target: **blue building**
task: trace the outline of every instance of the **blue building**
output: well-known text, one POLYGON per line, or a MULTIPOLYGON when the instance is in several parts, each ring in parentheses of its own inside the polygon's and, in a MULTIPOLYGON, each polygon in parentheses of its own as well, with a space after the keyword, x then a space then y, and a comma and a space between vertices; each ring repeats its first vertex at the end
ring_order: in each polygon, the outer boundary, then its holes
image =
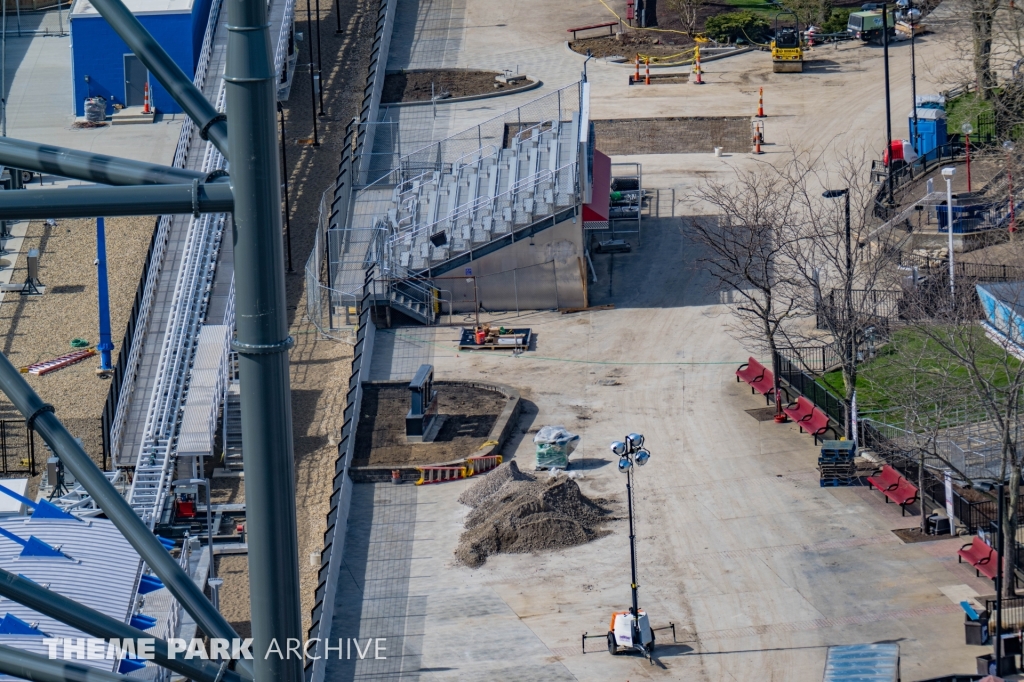
MULTIPOLYGON (((108 114, 112 113, 114 103, 124 106, 139 106, 143 105, 144 85, 148 82, 151 102, 158 113, 182 113, 181 108, 155 79, 150 78, 148 71, 88 0, 76 0, 70 15, 75 114, 83 117, 85 98, 101 96, 107 100, 108 114)), ((212 0, 126 0, 126 5, 163 48, 190 78, 194 76, 207 26, 212 0)))

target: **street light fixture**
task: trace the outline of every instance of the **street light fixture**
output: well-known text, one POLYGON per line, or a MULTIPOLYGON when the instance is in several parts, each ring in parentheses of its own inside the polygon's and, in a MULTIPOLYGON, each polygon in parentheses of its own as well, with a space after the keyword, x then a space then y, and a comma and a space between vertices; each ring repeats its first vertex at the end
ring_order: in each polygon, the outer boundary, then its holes
POLYGON ((625 616, 621 613, 613 614, 612 620, 613 626, 609 634, 609 651, 614 653, 620 642, 624 646, 638 650, 650 659, 653 642, 653 637, 647 614, 640 611, 638 604, 638 588, 632 489, 632 478, 634 466, 643 466, 650 460, 650 452, 643 448, 644 440, 643 434, 631 433, 622 441, 611 442, 610 448, 613 454, 619 457, 618 466, 619 471, 627 475, 627 500, 629 524, 632 606, 629 612, 628 630, 630 637, 628 643, 617 637, 621 629, 615 625, 616 619, 625 616))
POLYGON ((947 211, 948 245, 949 278, 950 286, 951 300, 955 305, 954 261, 953 244, 954 246, 953 233, 953 199, 951 187, 952 180, 956 169, 953 167, 945 167, 940 171, 946 182, 947 192, 947 211))
MULTIPOLYGON (((845 229, 845 247, 846 269, 844 280, 844 301, 848 325, 852 323, 853 316, 852 295, 852 248, 850 198, 848 187, 843 189, 827 190, 821 196, 830 199, 844 198, 845 229)), ((856 358, 856 336, 853 329, 848 329, 850 358, 856 358)), ((847 415, 845 431, 845 437, 852 438, 852 415, 847 415)))
POLYGON ((894 205, 892 169, 892 142, 889 61, 889 41, 888 10, 885 3, 867 3, 861 6, 863 11, 881 10, 882 16, 882 37, 886 112, 886 129, 887 135, 886 162, 888 192, 888 202, 890 207, 894 205))
POLYGON ((964 122, 961 127, 961 131, 965 137, 966 169, 967 187, 967 191, 971 193, 971 177, 970 154, 970 135, 973 131, 972 125, 968 122, 964 122))
POLYGON ((1003 142, 1003 147, 1007 153, 1007 167, 1008 183, 1009 205, 1010 216, 1009 227, 1009 232, 1012 233, 1016 232, 1015 213, 1015 205, 1013 189, 1013 184, 1011 162, 1011 154, 1014 149, 1014 144, 1012 140, 1007 140, 1003 142))

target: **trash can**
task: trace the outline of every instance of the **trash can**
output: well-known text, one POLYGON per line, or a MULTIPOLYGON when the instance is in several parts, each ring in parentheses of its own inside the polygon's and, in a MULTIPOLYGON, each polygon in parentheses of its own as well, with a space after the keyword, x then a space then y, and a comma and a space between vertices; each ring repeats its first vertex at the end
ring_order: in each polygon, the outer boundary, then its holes
POLYGON ((979 616, 979 620, 972 620, 966 613, 964 622, 965 630, 965 644, 970 645, 987 645, 989 642, 989 634, 988 629, 989 615, 989 611, 983 611, 979 616))
POLYGON ((991 653, 976 657, 977 669, 977 674, 982 675, 1007 675, 1016 673, 1016 663, 1015 656, 1002 656, 1002 670, 996 670, 996 666, 994 658, 994 654, 991 653))

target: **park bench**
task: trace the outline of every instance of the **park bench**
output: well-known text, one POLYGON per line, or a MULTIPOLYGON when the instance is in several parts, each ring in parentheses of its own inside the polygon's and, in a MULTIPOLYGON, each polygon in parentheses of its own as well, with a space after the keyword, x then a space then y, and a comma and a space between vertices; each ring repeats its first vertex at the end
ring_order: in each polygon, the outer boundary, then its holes
POLYGON ((567 29, 567 32, 571 32, 573 35, 573 40, 576 41, 576 32, 581 31, 608 27, 610 28, 609 35, 614 35, 614 29, 612 28, 618 25, 620 21, 611 21, 590 25, 567 29))
POLYGON ((918 501, 918 489, 892 467, 886 463, 879 475, 868 477, 867 480, 870 485, 884 494, 887 504, 890 500, 901 506, 901 515, 905 515, 906 505, 918 501))
POLYGON ((741 380, 748 384, 751 388, 752 395, 755 391, 766 397, 766 404, 770 404, 769 396, 773 393, 774 387, 774 377, 771 371, 763 366, 754 358, 750 357, 747 363, 743 363, 736 371, 737 379, 737 383, 741 380))
POLYGON ((788 404, 783 408, 783 412, 799 426, 801 431, 805 431, 813 437, 816 444, 821 436, 825 434, 831 427, 828 416, 805 397, 799 396, 796 402, 788 404))
POLYGON ((998 560, 998 554, 984 540, 976 536, 971 543, 965 544, 958 552, 958 562, 965 560, 976 570, 976 574, 983 574, 990 579, 995 579, 998 560))

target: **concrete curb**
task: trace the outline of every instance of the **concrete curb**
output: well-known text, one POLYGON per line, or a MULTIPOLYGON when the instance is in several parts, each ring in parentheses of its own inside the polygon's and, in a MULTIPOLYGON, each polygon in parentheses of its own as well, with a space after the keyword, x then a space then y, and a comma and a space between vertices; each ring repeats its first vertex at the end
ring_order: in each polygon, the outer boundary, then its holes
MULTIPOLYGON (((462 386, 493 391, 506 397, 506 403, 487 437, 487 442, 493 442, 470 455, 476 457, 494 455, 500 451, 519 416, 521 409, 521 396, 518 390, 508 385, 474 381, 449 381, 439 380, 434 382, 434 386, 462 386)), ((391 471, 398 469, 401 473, 401 481, 411 483, 419 480, 420 474, 415 466, 406 465, 349 467, 349 476, 355 483, 384 482, 391 481, 391 471)), ((367 381, 362 385, 383 386, 408 386, 408 381, 367 381)), ((436 463, 429 466, 458 466, 466 464, 467 458, 462 458, 455 461, 436 463)))
MULTIPOLYGON (((517 94, 533 90, 543 86, 543 81, 534 78, 534 82, 528 85, 510 90, 499 91, 461 97, 437 100, 437 105, 473 101, 517 94)), ((381 106, 395 108, 421 106, 429 106, 433 103, 429 101, 415 102, 381 103, 381 106)), ((400 73, 415 73, 435 70, 437 69, 404 69, 396 71, 388 71, 385 75, 400 73)), ((457 69, 445 69, 453 71, 479 71, 479 69, 470 69, 461 68, 457 69)), ((528 79, 532 77, 525 75, 528 79)))
MULTIPOLYGON (((707 57, 702 56, 701 63, 704 64, 708 62, 723 59, 756 50, 755 46, 750 46, 742 48, 738 48, 727 53, 711 55, 707 57)), ((668 65, 660 65, 654 64, 650 65, 650 69, 660 69, 683 68, 688 67, 693 65, 693 60, 689 60, 678 64, 668 65)), ((604 61, 602 59, 602 63, 612 66, 623 67, 630 69, 635 69, 635 62, 624 62, 620 63, 604 61)), ((564 44, 565 49, 572 54, 585 59, 586 56, 573 50, 567 40, 564 44)), ((595 61, 599 60, 595 57, 595 61)))

